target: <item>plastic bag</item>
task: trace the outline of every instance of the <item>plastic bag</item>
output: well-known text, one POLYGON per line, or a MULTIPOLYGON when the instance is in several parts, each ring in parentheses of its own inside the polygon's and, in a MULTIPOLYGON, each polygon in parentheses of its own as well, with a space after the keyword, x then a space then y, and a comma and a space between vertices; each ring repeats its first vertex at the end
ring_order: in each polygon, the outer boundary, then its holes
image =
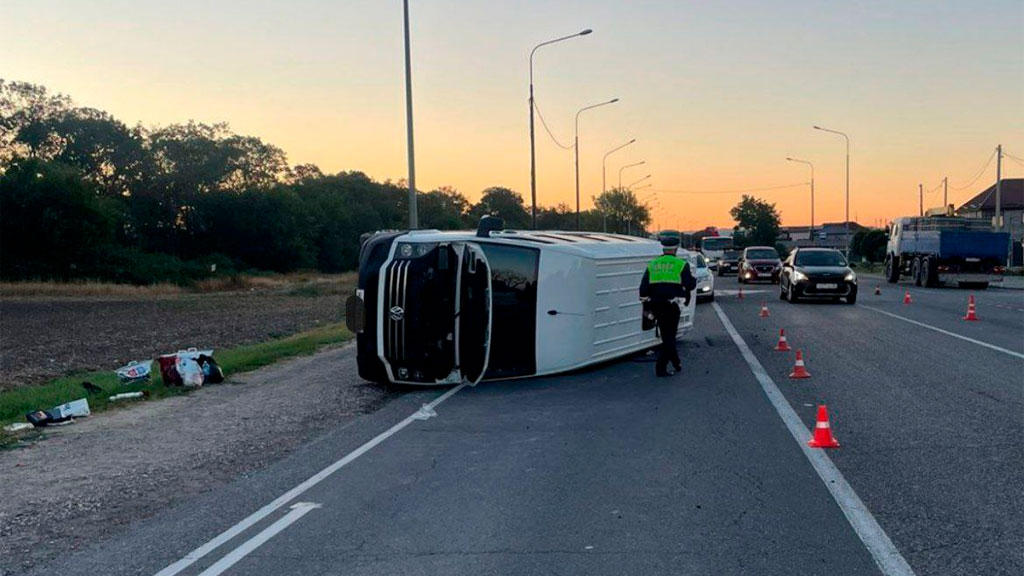
MULTIPOLYGON (((196 379, 194 374, 195 370, 189 364, 198 365, 198 359, 203 356, 212 358, 213 350, 198 350, 195 346, 172 354, 161 355, 157 359, 163 382, 166 386, 201 386, 205 379, 202 378, 204 370, 197 366, 201 379, 196 379), (179 367, 183 360, 188 360, 185 370, 190 371, 190 383, 186 383, 183 373, 179 367)), ((214 379, 208 382, 214 383, 214 379)))
POLYGON ((197 359, 197 362, 201 367, 203 374, 205 383, 209 383, 216 384, 224 381, 224 377, 223 372, 212 356, 204 354, 200 354, 197 359))
POLYGON ((178 355, 176 358, 176 369, 181 378, 182 384, 187 387, 198 387, 203 385, 204 379, 202 369, 194 358, 184 355, 178 355))
POLYGON ((116 370, 115 372, 122 384, 129 384, 149 380, 151 375, 152 365, 152 359, 145 361, 131 361, 126 365, 116 370))

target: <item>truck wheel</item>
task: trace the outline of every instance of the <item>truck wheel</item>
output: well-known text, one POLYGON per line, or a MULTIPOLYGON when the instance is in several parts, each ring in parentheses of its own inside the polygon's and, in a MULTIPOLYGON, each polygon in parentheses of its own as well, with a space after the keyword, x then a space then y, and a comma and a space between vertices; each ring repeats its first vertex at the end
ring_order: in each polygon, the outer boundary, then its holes
POLYGON ((923 258, 921 264, 921 284, 927 287, 932 287, 936 284, 935 280, 936 272, 932 266, 929 258, 923 258))
POLYGON ((891 255, 886 259, 885 268, 885 275, 888 283, 897 283, 900 276, 899 266, 895 256, 891 255))
POLYGON ((922 285, 921 268, 921 259, 916 256, 912 262, 911 269, 911 275, 913 280, 913 284, 919 287, 922 285))

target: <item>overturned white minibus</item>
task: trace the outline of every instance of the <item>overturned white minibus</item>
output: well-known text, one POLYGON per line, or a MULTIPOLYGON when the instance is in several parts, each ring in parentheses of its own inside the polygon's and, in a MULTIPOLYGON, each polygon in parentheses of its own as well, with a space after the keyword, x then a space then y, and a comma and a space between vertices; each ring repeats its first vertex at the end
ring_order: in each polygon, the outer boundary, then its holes
MULTIPOLYGON (((435 230, 377 233, 365 240, 361 248, 358 287, 346 306, 346 323, 357 336, 357 357, 360 376, 373 382, 432 385, 527 377, 569 371, 657 346, 655 330, 642 331, 642 306, 637 292, 647 262, 662 253, 659 242, 630 236, 589 232, 541 231, 504 231, 486 217, 478 231, 443 232, 435 230)), ((695 298, 681 312, 679 335, 692 328, 695 298)))

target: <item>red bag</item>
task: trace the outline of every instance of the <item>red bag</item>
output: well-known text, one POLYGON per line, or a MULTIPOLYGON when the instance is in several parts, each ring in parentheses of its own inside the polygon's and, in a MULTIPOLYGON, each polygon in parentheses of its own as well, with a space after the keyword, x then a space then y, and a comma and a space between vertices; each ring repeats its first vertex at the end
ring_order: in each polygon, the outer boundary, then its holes
POLYGON ((165 386, 183 386, 183 381, 176 367, 177 354, 172 354, 162 355, 157 358, 159 365, 162 380, 165 386))

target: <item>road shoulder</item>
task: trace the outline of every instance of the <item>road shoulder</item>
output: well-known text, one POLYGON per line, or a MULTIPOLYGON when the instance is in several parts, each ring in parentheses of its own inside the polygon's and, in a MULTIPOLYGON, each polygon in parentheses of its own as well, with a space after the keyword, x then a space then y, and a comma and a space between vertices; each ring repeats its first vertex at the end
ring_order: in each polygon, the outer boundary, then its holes
POLYGON ((4 497, 0 502, 0 575, 20 573, 55 557, 88 546, 184 500, 261 469, 328 430, 381 407, 389 398, 387 390, 361 381, 356 375, 354 349, 349 345, 277 364, 260 370, 234 376, 224 385, 206 387, 191 394, 102 414, 47 433, 45 440, 17 449, 0 451, 0 482, 4 487, 4 497))

